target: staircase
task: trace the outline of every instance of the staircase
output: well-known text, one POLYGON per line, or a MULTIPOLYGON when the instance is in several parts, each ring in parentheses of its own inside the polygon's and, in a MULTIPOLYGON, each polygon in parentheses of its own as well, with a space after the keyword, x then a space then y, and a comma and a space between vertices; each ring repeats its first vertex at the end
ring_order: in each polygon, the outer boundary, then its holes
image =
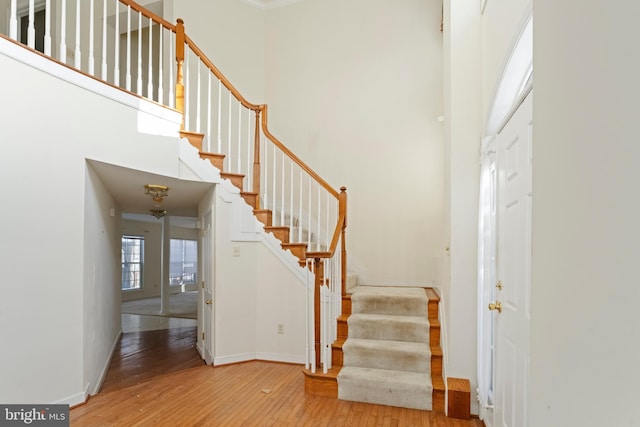
POLYGON ((338 325, 338 338, 334 344, 332 356, 333 367, 327 374, 315 373, 305 370, 305 390, 309 393, 348 400, 434 411, 444 413, 445 388, 442 376, 442 352, 440 346, 440 324, 438 318, 439 297, 434 290, 421 288, 374 287, 356 286, 352 293, 343 298, 343 312, 338 325))

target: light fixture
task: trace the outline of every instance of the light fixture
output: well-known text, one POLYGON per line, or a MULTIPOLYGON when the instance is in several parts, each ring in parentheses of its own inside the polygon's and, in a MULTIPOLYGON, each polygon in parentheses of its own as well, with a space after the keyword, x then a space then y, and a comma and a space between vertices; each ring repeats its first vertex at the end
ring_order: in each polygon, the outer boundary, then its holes
POLYGON ((169 187, 161 185, 149 184, 144 186, 146 195, 150 195, 155 202, 159 203, 163 201, 163 198, 168 196, 169 187))
POLYGON ((164 217, 167 212, 166 210, 156 209, 151 209, 150 211, 152 216, 153 216, 158 219, 164 217))

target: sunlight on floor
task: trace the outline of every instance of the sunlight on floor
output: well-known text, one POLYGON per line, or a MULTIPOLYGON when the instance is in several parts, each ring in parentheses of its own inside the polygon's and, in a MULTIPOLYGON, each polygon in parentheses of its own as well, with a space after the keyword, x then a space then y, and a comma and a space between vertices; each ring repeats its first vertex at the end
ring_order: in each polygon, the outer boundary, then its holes
POLYGON ((121 314, 122 324, 122 329, 123 333, 144 331, 179 328, 186 327, 197 326, 197 319, 192 319, 144 315, 126 314, 121 314))

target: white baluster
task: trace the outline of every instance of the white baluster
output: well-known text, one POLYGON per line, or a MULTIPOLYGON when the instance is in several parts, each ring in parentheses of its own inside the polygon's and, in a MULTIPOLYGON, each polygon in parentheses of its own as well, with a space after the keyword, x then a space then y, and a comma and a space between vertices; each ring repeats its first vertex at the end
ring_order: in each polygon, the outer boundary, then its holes
POLYGON ((305 320, 306 324, 305 333, 305 369, 309 369, 310 365, 310 356, 309 358, 310 346, 309 344, 310 340, 309 334, 310 326, 309 328, 310 318, 309 295, 310 282, 309 259, 306 259, 305 268, 306 279, 306 283, 305 291, 306 289, 305 308, 305 320))
POLYGON ((171 108, 175 108, 175 101, 174 90, 175 86, 174 73, 174 67, 176 67, 175 60, 174 48, 176 43, 175 38, 176 36, 172 30, 169 34, 169 80, 168 84, 169 88, 169 103, 171 108))
POLYGON ((74 67, 79 70, 81 67, 81 59, 80 36, 80 25, 81 17, 80 0, 76 0, 76 17, 75 36, 75 40, 74 63, 74 67))
POLYGON ((59 58, 62 63, 66 63, 66 49, 67 51, 66 42, 66 0, 61 0, 61 19, 60 42, 60 47, 59 58))
MULTIPOLYGON (((153 100, 153 62, 152 55, 153 49, 152 51, 153 41, 153 20, 149 17, 148 42, 149 46, 148 47, 148 76, 147 95, 148 99, 153 100)), ((160 102, 160 100, 157 101, 160 102)))
POLYGON ((17 31, 17 0, 11 0, 10 8, 10 12, 9 37, 14 40, 18 40, 17 31))
POLYGON ((239 100, 238 103, 238 129, 237 152, 237 173, 241 173, 241 149, 242 145, 241 140, 242 116, 242 105, 239 100))
POLYGON ((89 45, 88 71, 90 75, 94 76, 94 0, 90 0, 90 17, 89 28, 90 30, 89 45))
POLYGON ((184 107, 185 111, 184 113, 185 123, 185 127, 188 131, 190 128, 190 98, 189 94, 190 88, 190 82, 189 78, 190 72, 190 59, 189 61, 190 53, 190 49, 185 49, 184 72, 184 107))
POLYGON ((45 7, 45 23, 44 46, 44 54, 51 57, 51 39, 52 41, 51 34, 51 5, 50 0, 46 0, 45 7))
POLYGON ((298 237, 297 242, 302 242, 302 231, 301 222, 302 216, 303 194, 303 171, 301 167, 300 169, 299 188, 299 210, 297 226, 298 228, 298 237))
POLYGON ((28 22, 27 35, 27 44, 30 48, 35 49, 35 20, 34 15, 35 13, 34 8, 35 10, 34 0, 29 0, 28 22))
POLYGON ((325 243, 327 247, 326 250, 329 251, 330 240, 329 239, 329 225, 330 209, 330 205, 329 192, 325 190, 326 213, 326 217, 325 236, 325 243))
MULTIPOLYGON (((107 0, 103 0, 102 26, 102 44, 101 75, 101 79, 106 82, 107 78, 107 18, 107 0)), ((118 20, 118 16, 116 14, 115 19, 118 20)))
POLYGON ((312 177, 308 176, 308 208, 307 237, 307 246, 310 250, 311 244, 311 235, 312 231, 311 222, 312 198, 312 192, 311 194, 312 187, 311 182, 311 178, 312 177))
POLYGON ((218 103, 217 114, 218 112, 217 121, 217 142, 218 146, 217 149, 217 153, 222 154, 222 137, 221 130, 222 102, 221 96, 222 92, 222 84, 221 80, 218 80, 218 103))
POLYGON ((159 63, 158 72, 158 92, 157 97, 159 103, 165 105, 163 94, 163 70, 164 66, 163 61, 163 49, 164 27, 161 25, 159 25, 159 56, 158 65, 159 63))
POLYGON ((207 102, 207 133, 206 137, 207 141, 207 145, 206 148, 207 152, 211 152, 212 149, 211 144, 211 72, 207 73, 208 77, 207 102))
POLYGON ((232 164, 231 153, 231 140, 232 118, 232 95, 229 91, 228 96, 228 125, 227 146, 227 150, 226 155, 228 156, 227 161, 227 167, 229 168, 229 172, 232 172, 231 168, 232 164))
POLYGON ((196 55, 197 75, 197 79, 196 102, 196 132, 200 133, 201 123, 201 64, 199 59, 196 55))
POLYGON ((290 164, 290 209, 289 211, 290 213, 289 230, 291 236, 293 232, 293 227, 294 199, 294 171, 293 173, 294 167, 294 163, 291 159, 290 164))
POLYGON ((285 224, 285 218, 284 214, 285 210, 285 174, 285 155, 283 151, 282 153, 282 157, 281 178, 281 209, 280 207, 281 215, 280 226, 284 226, 285 224))
POLYGON ((131 91, 131 9, 130 5, 127 5, 127 34, 126 41, 127 39, 126 54, 126 74, 125 87, 127 91, 131 91))
MULTIPOLYGON (((272 185, 273 183, 272 194, 273 214, 276 215, 277 199, 277 159, 276 148, 275 144, 272 144, 273 148, 273 180, 272 185)), ((282 225, 282 221, 277 225, 282 225)))
POLYGON ((247 188, 253 191, 253 175, 251 166, 252 158, 252 138, 251 132, 252 128, 251 124, 252 120, 253 112, 252 110, 247 109, 247 157, 246 163, 247 168, 246 169, 248 178, 247 181, 247 188))
MULTIPOLYGON (((115 0, 115 25, 114 48, 114 85, 119 87, 120 81, 120 72, 119 68, 120 58, 119 45, 120 39, 119 22, 120 24, 119 13, 119 0, 115 0)), ((106 16, 105 19, 106 22, 106 16)))
POLYGON ((143 96, 142 85, 142 36, 143 32, 142 23, 142 14, 138 11, 138 24, 137 39, 138 43, 137 54, 138 58, 137 63, 137 78, 136 85, 137 93, 139 96, 143 96))
POLYGON ((264 191, 263 202, 264 200, 264 207, 267 208, 270 206, 269 203, 270 200, 268 190, 269 181, 268 176, 268 168, 269 164, 267 144, 267 140, 265 137, 264 142, 264 146, 261 152, 264 154, 263 159, 264 168, 263 169, 264 176, 261 182, 263 183, 264 191))

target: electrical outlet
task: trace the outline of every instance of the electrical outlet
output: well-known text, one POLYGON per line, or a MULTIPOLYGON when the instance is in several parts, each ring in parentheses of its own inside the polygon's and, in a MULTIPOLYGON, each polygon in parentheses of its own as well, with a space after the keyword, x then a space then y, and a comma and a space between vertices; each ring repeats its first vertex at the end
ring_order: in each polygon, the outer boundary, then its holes
POLYGON ((278 324, 277 329, 277 333, 280 334, 284 334, 284 324, 278 324))
POLYGON ((238 247, 234 247, 233 250, 233 256, 235 257, 239 257, 240 255, 240 248, 238 247))

